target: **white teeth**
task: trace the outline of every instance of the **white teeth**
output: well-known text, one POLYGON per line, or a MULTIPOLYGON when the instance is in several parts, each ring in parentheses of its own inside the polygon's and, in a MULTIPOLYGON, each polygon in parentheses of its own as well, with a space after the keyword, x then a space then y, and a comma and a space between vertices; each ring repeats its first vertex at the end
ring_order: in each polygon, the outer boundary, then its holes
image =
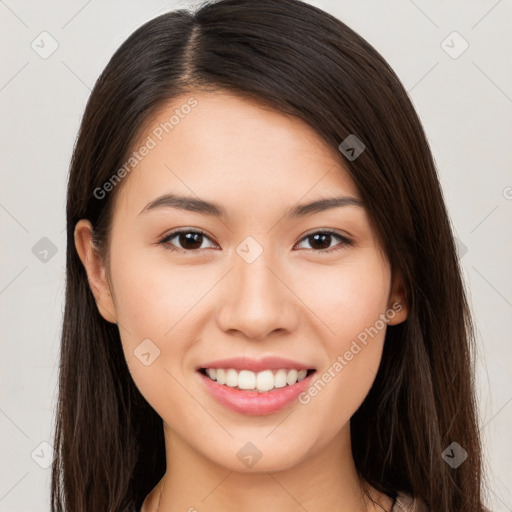
MULTIPOLYGON (((219 384, 225 384, 226 382, 226 373, 224 369, 217 369, 216 375, 216 379, 219 384)), ((211 377, 214 381, 213 377, 210 376, 210 379, 211 377)))
POLYGON ((248 370, 224 369, 218 369, 210 368, 205 370, 210 379, 215 380, 220 384, 226 385, 230 387, 245 390, 263 392, 271 390, 275 388, 281 388, 287 385, 292 385, 304 379, 307 374, 307 370, 299 370, 293 369, 265 370, 257 373, 248 370))
POLYGON ((228 369, 226 372, 226 380, 225 384, 230 387, 236 387, 238 384, 238 373, 236 370, 232 369, 228 369))
POLYGON ((274 378, 273 374, 271 370, 265 370, 258 373, 256 377, 256 388, 260 391, 266 391, 270 390, 274 388, 274 378))
POLYGON ((297 382, 297 378, 298 374, 297 370, 293 369, 288 372, 286 381, 288 385, 291 385, 297 382))
POLYGON ((249 390, 256 388, 256 376, 254 372, 246 370, 241 370, 238 375, 238 386, 240 389, 249 390))
POLYGON ((303 380, 306 376, 307 374, 307 370, 300 370, 298 373, 298 375, 297 380, 299 381, 303 380))
POLYGON ((287 371, 283 369, 279 369, 276 373, 274 377, 275 385, 276 388, 280 388, 286 386, 287 382, 287 371))

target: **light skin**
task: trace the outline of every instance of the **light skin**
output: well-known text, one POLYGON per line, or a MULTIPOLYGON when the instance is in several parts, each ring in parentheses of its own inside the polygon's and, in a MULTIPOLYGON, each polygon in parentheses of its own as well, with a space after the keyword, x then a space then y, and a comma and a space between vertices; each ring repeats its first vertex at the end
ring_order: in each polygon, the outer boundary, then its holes
MULTIPOLYGON (((296 402, 273 414, 252 416, 228 410, 206 391, 195 368, 203 362, 237 356, 281 356, 307 363, 320 376, 350 347, 353 340, 399 302, 401 306, 387 325, 403 322, 408 314, 402 285, 379 246, 364 205, 347 205, 295 218, 285 218, 287 209, 319 199, 342 196, 361 199, 360 193, 334 151, 304 122, 223 91, 212 93, 199 92, 177 98, 158 113, 134 147, 149 136, 154 128, 192 95, 199 103, 124 179, 116 201, 110 240, 110 260, 108 266, 91 244, 91 224, 85 219, 76 224, 75 243, 102 318, 118 324, 126 360, 137 387, 164 421, 167 472, 146 499, 142 511, 257 512, 349 511, 380 510, 360 490, 350 446, 350 419, 368 393, 380 364, 385 335, 385 326, 306 406, 296 402), (168 192, 220 203, 227 212, 224 218, 168 207, 143 210, 149 202, 168 192), (147 338, 161 353, 146 367, 133 352, 147 338), (247 468, 236 455, 250 441, 263 455, 255 465, 247 468), (264 251, 250 264, 236 250, 250 236, 264 251), (177 235, 165 244, 158 242, 178 228, 207 232, 192 243, 177 235), (348 245, 334 235, 315 242, 311 235, 332 230, 354 242, 348 245)), ((391 510, 392 499, 370 487, 371 496, 386 510, 391 510)))

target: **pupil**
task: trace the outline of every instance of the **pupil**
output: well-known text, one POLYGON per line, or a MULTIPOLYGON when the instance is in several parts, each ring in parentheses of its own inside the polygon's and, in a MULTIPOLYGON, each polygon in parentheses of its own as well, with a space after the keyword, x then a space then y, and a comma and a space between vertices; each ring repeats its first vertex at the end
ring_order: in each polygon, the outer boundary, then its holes
MULTIPOLYGON (((330 239, 331 235, 327 233, 323 233, 325 234, 316 234, 311 236, 315 242, 318 242, 321 237, 324 241, 324 242, 323 244, 319 244, 324 246, 320 247, 316 247, 316 249, 320 249, 329 248, 330 244, 330 239), (327 243, 325 243, 325 242, 326 237, 327 239, 327 243)), ((314 247, 315 249, 314 244, 310 244, 314 247)))
POLYGON ((184 248, 193 249, 198 249, 201 245, 201 240, 202 234, 198 233, 181 233, 179 239, 180 237, 180 243, 184 248), (192 244, 192 248, 191 246, 186 244, 192 244))

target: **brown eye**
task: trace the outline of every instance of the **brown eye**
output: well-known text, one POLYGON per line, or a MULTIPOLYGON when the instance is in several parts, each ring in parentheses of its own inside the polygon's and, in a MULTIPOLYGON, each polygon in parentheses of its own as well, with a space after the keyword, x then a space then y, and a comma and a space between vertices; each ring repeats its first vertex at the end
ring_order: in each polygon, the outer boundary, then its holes
POLYGON ((353 245, 352 241, 346 237, 338 233, 331 231, 317 231, 306 236, 301 240, 307 240, 314 252, 329 253, 340 249, 348 245, 353 245), (331 244, 335 238, 342 242, 331 247, 331 244))
MULTIPOLYGON (((177 230, 164 237, 160 242, 164 247, 172 251, 189 252, 193 252, 205 249, 201 246, 205 240, 211 240, 204 232, 195 230, 177 230)), ((318 253, 329 253, 341 249, 346 246, 353 245, 352 241, 346 237, 338 233, 331 231, 318 231, 305 236, 302 240, 307 240, 312 250, 318 253), (338 239, 338 243, 332 246, 332 242, 338 239)))
POLYGON ((205 233, 201 231, 191 230, 179 230, 171 233, 165 237, 159 242, 169 250, 174 251, 191 252, 203 249, 202 244, 205 238, 209 239, 205 233), (170 241, 175 240, 174 243, 170 241), (177 243, 179 247, 176 247, 177 243))

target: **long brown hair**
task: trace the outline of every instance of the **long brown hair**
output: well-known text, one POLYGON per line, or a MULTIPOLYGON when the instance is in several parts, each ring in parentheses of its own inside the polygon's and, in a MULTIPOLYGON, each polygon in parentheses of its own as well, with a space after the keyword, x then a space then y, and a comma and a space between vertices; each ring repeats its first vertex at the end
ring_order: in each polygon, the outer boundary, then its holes
POLYGON ((381 365, 369 394, 351 420, 352 444, 356 467, 362 479, 392 497, 400 490, 421 498, 434 512, 481 512, 481 453, 473 385, 473 331, 450 223, 431 152, 418 116, 397 76, 374 48, 344 23, 319 9, 298 0, 224 0, 202 4, 196 11, 180 10, 166 13, 142 25, 117 50, 94 86, 83 117, 70 166, 67 202, 67 247, 66 290, 54 448, 56 456, 52 470, 52 511, 86 512, 136 510, 166 471, 162 420, 138 391, 128 370, 117 327, 100 317, 74 244, 74 226, 82 217, 91 220, 96 241, 108 259, 108 240, 115 199, 122 183, 103 198, 96 192, 124 163, 144 122, 162 106, 180 94, 219 88, 256 99, 263 104, 306 121, 334 150, 352 133, 365 144, 365 150, 354 160, 338 154, 356 184, 393 270, 400 272, 405 285, 409 310, 406 322, 388 327, 381 365), (453 469, 441 455, 455 441, 469 454, 467 460, 453 469))

